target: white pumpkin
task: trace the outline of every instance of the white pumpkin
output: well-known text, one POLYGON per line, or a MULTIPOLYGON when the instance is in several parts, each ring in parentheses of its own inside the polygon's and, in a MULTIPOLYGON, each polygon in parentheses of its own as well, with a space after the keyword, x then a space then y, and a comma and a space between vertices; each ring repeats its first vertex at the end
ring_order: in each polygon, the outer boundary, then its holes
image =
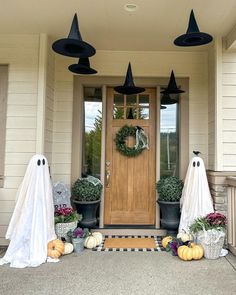
POLYGON ((99 232, 94 232, 93 231, 92 236, 95 237, 96 241, 97 241, 96 246, 100 245, 101 244, 103 239, 103 235, 99 232))
POLYGON ((69 254, 73 252, 74 246, 73 248, 73 244, 66 242, 64 244, 64 251, 63 255, 69 254))
POLYGON ((95 247, 96 247, 97 243, 97 241, 95 237, 91 235, 87 237, 84 242, 84 246, 89 249, 91 249, 95 247))
POLYGON ((188 241, 192 241, 193 239, 192 235, 190 234, 185 233, 187 232, 180 232, 179 234, 178 232, 177 238, 182 240, 183 243, 184 241, 184 243, 188 241))

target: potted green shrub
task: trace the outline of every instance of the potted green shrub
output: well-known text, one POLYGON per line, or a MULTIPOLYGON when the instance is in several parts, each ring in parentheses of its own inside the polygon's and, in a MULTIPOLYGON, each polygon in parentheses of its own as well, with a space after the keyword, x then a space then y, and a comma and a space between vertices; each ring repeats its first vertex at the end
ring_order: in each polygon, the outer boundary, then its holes
POLYGON ((180 199, 182 194, 183 186, 183 181, 173 176, 169 176, 171 177, 162 178, 158 181, 156 186, 158 194, 158 199, 157 201, 160 207, 161 213, 161 226, 166 229, 170 233, 176 233, 178 229, 180 217, 180 199))
POLYGON ((97 222, 96 214, 101 198, 102 189, 103 187, 99 179, 89 176, 90 177, 77 179, 72 187, 73 202, 75 205, 78 213, 82 215, 82 219, 80 222, 80 226, 84 228, 91 228, 95 226, 97 222))

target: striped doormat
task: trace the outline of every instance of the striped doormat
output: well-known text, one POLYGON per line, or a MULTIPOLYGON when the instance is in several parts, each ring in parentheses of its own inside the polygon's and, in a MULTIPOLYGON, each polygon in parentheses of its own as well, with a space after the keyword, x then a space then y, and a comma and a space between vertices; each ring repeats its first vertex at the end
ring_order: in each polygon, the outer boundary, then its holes
POLYGON ((105 235, 101 244, 92 250, 95 251, 116 252, 118 251, 125 252, 145 252, 164 251, 164 249, 161 244, 162 237, 156 236, 148 236, 126 235, 122 236, 120 235, 105 235))

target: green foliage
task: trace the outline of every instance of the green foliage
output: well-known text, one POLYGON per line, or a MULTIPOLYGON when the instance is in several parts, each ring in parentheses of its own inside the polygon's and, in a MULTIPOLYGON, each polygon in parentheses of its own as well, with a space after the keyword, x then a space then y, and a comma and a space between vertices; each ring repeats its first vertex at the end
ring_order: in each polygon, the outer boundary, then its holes
POLYGON ((178 163, 179 152, 178 149, 178 134, 175 132, 161 132, 160 135, 160 169, 161 177, 165 177, 175 175, 173 176, 178 176, 178 168, 179 170, 178 163), (168 159, 167 146, 169 140, 169 159, 170 163, 168 168, 168 159), (168 137, 168 142, 167 140, 168 137))
POLYGON ((192 233, 196 233, 203 230, 207 230, 209 229, 209 225, 208 225, 206 217, 201 217, 196 219, 195 219, 193 223, 191 224, 189 228, 192 233))
POLYGON ((85 173, 92 176, 99 177, 100 173, 100 169, 101 149, 101 141, 102 121, 102 115, 100 111, 99 110, 99 115, 95 118, 94 129, 88 132, 85 132, 85 162, 87 166, 85 173))
POLYGON ((100 183, 95 186, 95 185, 84 178, 82 178, 77 180, 76 181, 72 187, 72 195, 76 200, 81 201, 93 201, 100 200, 102 191, 102 184, 100 184, 100 183))
POLYGON ((170 177, 162 178, 159 180, 156 187, 159 195, 159 200, 162 201, 173 202, 177 202, 180 200, 182 193, 183 185, 183 181, 178 179, 177 177, 171 176, 170 177))
POLYGON ((221 231, 226 229, 227 220, 225 215, 216 212, 214 213, 210 213, 203 217, 196 218, 189 227, 191 232, 195 234, 201 231, 205 231, 214 229, 217 230, 221 231))
POLYGON ((127 146, 125 141, 128 136, 134 136, 132 137, 136 138, 136 127, 127 125, 125 125, 121 128, 120 128, 116 135, 115 140, 117 150, 122 154, 128 157, 135 157, 139 155, 143 150, 144 148, 140 146, 139 145, 137 149, 134 148, 136 147, 129 147, 127 146))
POLYGON ((82 219, 82 215, 79 215, 76 210, 75 212, 72 208, 68 208, 69 207, 65 208, 61 208, 55 211, 54 216, 54 220, 55 224, 60 223, 67 223, 75 221, 80 221, 82 219))

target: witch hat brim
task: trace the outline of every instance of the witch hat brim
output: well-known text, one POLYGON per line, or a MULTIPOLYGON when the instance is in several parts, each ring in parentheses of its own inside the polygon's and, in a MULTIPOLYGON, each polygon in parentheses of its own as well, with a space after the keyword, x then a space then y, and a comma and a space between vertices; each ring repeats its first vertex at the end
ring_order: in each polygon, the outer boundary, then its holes
POLYGON ((89 59, 87 58, 80 58, 78 63, 77 64, 73 64, 68 67, 68 69, 72 72, 76 74, 80 74, 87 75, 96 74, 97 72, 96 70, 90 67, 89 59))
POLYGON ((70 32, 67 38, 63 38, 58 40, 53 43, 52 48, 53 50, 59 54, 66 56, 83 58, 93 56, 96 52, 95 48, 91 45, 86 42, 83 41, 80 33, 79 28, 77 14, 75 14, 72 23, 71 27, 70 32))
POLYGON ((178 37, 174 40, 174 44, 178 46, 188 47, 191 46, 197 46, 204 45, 210 43, 213 39, 213 37, 207 33, 201 32, 200 31, 197 24, 194 14, 193 10, 192 10, 190 15, 188 28, 186 34, 184 34, 178 37))
POLYGON ((178 103, 179 102, 175 99, 173 99, 168 95, 170 94, 163 94, 162 98, 161 99, 161 108, 163 104, 164 105, 169 105, 178 103))
POLYGON ((177 94, 184 93, 185 91, 178 88, 176 82, 173 70, 172 70, 168 86, 168 87, 164 90, 159 93, 166 94, 177 94))
POLYGON ((160 106, 161 111, 162 109, 166 109, 167 107, 163 105, 160 106))
POLYGON ((128 95, 141 93, 145 91, 145 88, 142 87, 138 87, 134 85, 133 77, 132 73, 131 64, 129 63, 127 71, 126 76, 125 82, 123 86, 118 86, 114 87, 114 90, 119 93, 128 95))

